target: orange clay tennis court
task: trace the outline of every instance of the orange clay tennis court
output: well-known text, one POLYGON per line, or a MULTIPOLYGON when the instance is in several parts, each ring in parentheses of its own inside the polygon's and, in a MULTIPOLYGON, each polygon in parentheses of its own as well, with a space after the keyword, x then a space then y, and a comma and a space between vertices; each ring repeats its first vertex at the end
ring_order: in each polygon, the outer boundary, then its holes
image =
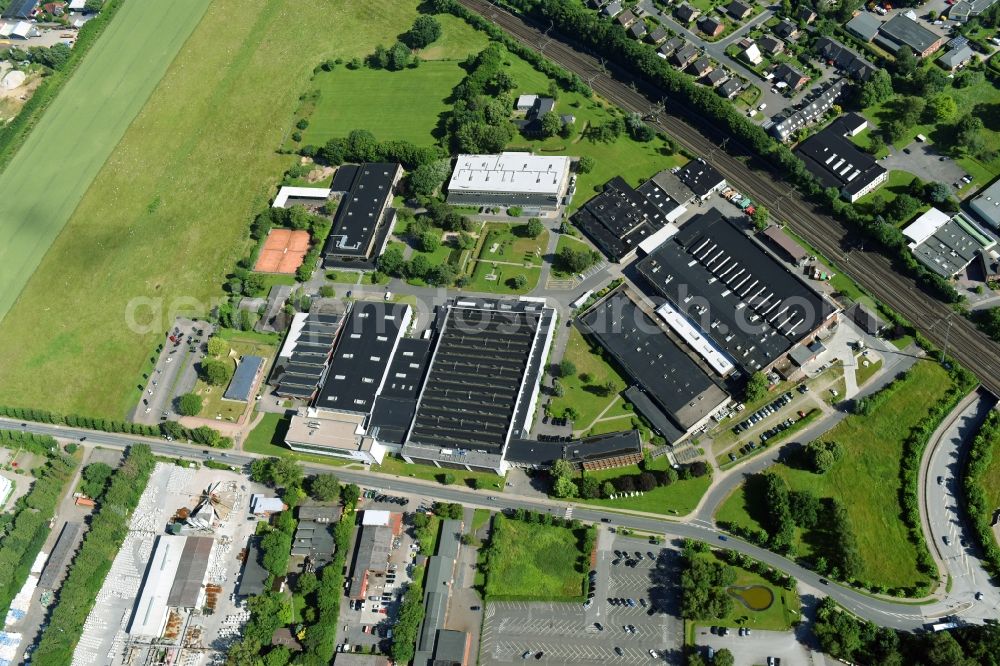
POLYGON ((269 233, 255 266, 255 271, 270 273, 294 274, 297 268, 302 264, 309 247, 310 235, 306 230, 272 229, 269 233))

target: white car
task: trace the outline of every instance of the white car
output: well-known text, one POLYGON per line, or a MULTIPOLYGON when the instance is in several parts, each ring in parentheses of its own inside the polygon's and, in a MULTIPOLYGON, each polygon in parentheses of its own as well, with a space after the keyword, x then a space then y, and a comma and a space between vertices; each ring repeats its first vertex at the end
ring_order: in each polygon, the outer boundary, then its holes
POLYGON ((765 103, 761 103, 757 108, 758 111, 763 111, 767 106, 767 104, 765 103))

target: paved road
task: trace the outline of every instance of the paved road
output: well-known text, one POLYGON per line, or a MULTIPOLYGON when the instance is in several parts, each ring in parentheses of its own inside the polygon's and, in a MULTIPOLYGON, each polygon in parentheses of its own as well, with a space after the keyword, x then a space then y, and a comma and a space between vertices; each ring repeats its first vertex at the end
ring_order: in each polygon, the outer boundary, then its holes
POLYGON ((920 480, 922 487, 920 495, 925 534, 942 574, 950 575, 952 581, 950 597, 957 602, 973 605, 965 616, 979 619, 996 618, 1000 609, 1000 590, 990 584, 990 576, 983 565, 976 539, 960 506, 961 482, 964 460, 968 447, 988 413, 996 404, 996 399, 982 392, 977 392, 961 403, 933 436, 924 458, 920 480), (983 600, 974 599, 977 592, 983 593, 983 600))
MULTIPOLYGON (((607 522, 646 532, 661 533, 668 539, 692 538, 709 542, 715 546, 744 553, 799 579, 801 588, 816 596, 829 596, 859 616, 881 625, 903 630, 916 630, 933 619, 953 614, 966 616, 969 604, 962 606, 959 600, 950 598, 921 606, 874 598, 836 584, 822 584, 820 576, 785 558, 757 546, 726 535, 704 521, 677 522, 658 517, 614 512, 575 504, 572 516, 583 521, 598 523, 607 522)), ((495 510, 520 508, 564 515, 567 504, 553 500, 504 495, 490 501, 485 493, 458 487, 444 486, 408 478, 392 477, 339 467, 305 464, 306 473, 334 472, 342 481, 356 484, 495 510)), ((160 455, 197 460, 215 458, 237 465, 244 465, 261 456, 239 453, 206 452, 198 447, 155 439, 28 422, 22 429, 18 420, 0 418, 0 427, 23 430, 74 440, 86 437, 86 444, 122 448, 138 441, 147 443, 160 455)), ((967 616, 970 621, 981 620, 974 614, 967 616)))

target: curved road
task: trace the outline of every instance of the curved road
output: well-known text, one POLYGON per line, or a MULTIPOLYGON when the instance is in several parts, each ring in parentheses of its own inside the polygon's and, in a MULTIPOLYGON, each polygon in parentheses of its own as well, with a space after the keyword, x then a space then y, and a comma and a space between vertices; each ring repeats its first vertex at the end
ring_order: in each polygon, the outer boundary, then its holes
MULTIPOLYGON (((668 539, 692 538, 706 541, 717 547, 744 553, 798 579, 808 594, 830 597, 859 616, 883 626, 913 631, 938 618, 969 610, 960 601, 948 599, 928 604, 916 605, 874 598, 833 583, 823 584, 820 576, 779 555, 725 534, 703 521, 680 522, 652 516, 627 514, 576 504, 573 508, 573 518, 600 524, 605 521, 641 531, 664 534, 668 539)), ((334 466, 303 464, 307 473, 334 472, 342 481, 373 487, 495 510, 520 508, 562 514, 570 504, 557 501, 505 494, 490 501, 486 492, 400 477, 377 474, 334 466)), ((168 442, 159 439, 100 432, 54 425, 19 421, 0 417, 0 428, 24 431, 77 441, 85 437, 85 444, 124 448, 135 442, 147 443, 159 455, 197 460, 212 458, 235 465, 244 465, 263 455, 204 450, 199 446, 168 442)))
POLYGON ((921 486, 920 505, 925 537, 942 573, 951 576, 950 597, 954 602, 972 606, 962 615, 967 619, 981 621, 1000 616, 1000 590, 990 583, 991 578, 982 563, 976 537, 969 527, 960 499, 962 471, 968 448, 988 413, 996 404, 996 398, 976 391, 963 401, 942 424, 934 434, 922 460, 920 482, 921 486), (974 599, 977 593, 982 593, 982 600, 974 599))

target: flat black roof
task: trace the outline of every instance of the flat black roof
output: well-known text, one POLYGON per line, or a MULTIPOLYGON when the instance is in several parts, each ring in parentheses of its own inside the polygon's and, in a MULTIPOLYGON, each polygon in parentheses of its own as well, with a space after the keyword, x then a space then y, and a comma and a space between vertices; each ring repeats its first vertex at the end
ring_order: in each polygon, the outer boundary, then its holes
POLYGON ((262 552, 260 548, 260 536, 251 536, 248 541, 246 556, 241 576, 236 591, 238 597, 262 594, 265 590, 265 584, 269 574, 261 562, 262 552))
POLYGON ((564 451, 564 458, 572 462, 580 463, 642 453, 642 444, 638 430, 628 430, 594 436, 572 441, 566 444, 564 451))
POLYGON ((531 369, 532 347, 545 313, 539 303, 497 300, 484 303, 459 301, 439 308, 437 341, 408 442, 417 445, 501 453, 507 441, 518 403, 521 387, 531 369))
POLYGON ((703 197, 721 184, 726 179, 717 170, 701 158, 698 158, 690 161, 678 171, 677 175, 681 182, 688 186, 696 196, 703 197))
POLYGON ((314 394, 321 381, 344 316, 339 314, 309 313, 297 335, 295 342, 288 357, 278 357, 270 381, 276 385, 276 394, 288 397, 306 399, 314 394))
POLYGON ((824 187, 831 187, 851 193, 858 192, 884 173, 886 169, 877 163, 874 157, 862 151, 844 136, 847 126, 841 119, 837 119, 822 131, 811 136, 801 143, 795 151, 805 164, 807 169, 819 180, 824 187))
POLYGON ((611 295, 576 321, 582 331, 596 339, 616 360, 626 373, 659 403, 681 430, 686 430, 725 400, 725 393, 718 384, 645 313, 625 294, 620 291, 611 295))
POLYGON ((409 399, 416 399, 419 393, 421 383, 429 358, 431 343, 430 339, 403 338, 399 342, 388 371, 380 396, 409 399))
POLYGON ((646 238, 661 228, 665 222, 665 213, 658 207, 650 203, 644 195, 631 187, 620 177, 616 177, 605 183, 603 191, 589 200, 573 217, 574 223, 582 229, 608 258, 617 262, 632 251, 646 238))
POLYGON ((77 522, 66 522, 63 527, 39 578, 38 587, 45 589, 55 589, 70 560, 78 547, 82 528, 82 524, 77 522))
POLYGON ((381 395, 376 398, 368 428, 368 434, 380 442, 387 443, 402 444, 405 440, 407 432, 413 420, 417 403, 416 399, 388 397, 381 395))
MULTIPOLYGON (((393 195, 393 187, 402 166, 397 163, 365 163, 353 170, 353 178, 349 187, 345 189, 334 219, 333 226, 323 249, 323 256, 367 258, 371 255, 377 233, 385 224, 391 224, 391 214, 386 212, 393 195)), ((340 188, 351 172, 347 172, 337 181, 338 172, 333 180, 340 188)))
POLYGON ((401 335, 408 306, 403 304, 388 303, 379 301, 356 301, 343 325, 343 329, 328 369, 325 381, 315 404, 319 408, 360 413, 371 412, 375 397, 385 376, 398 340, 401 335))
POLYGON ((834 307, 738 228, 717 209, 713 209, 692 219, 674 236, 637 264, 637 269, 657 294, 666 299, 696 327, 726 353, 730 360, 750 373, 770 364, 817 327, 834 312, 834 307))
POLYGON ((262 357, 254 355, 244 355, 241 359, 227 389, 224 394, 225 399, 237 401, 248 401, 257 375, 263 366, 265 361, 262 357))

